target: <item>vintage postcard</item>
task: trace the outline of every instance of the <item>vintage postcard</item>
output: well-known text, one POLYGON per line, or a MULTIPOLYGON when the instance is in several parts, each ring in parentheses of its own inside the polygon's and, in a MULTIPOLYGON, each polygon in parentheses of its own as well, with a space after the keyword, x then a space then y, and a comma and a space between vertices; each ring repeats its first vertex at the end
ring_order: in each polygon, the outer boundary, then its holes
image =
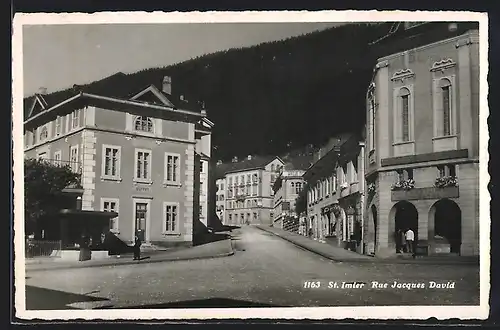
POLYGON ((17 318, 51 320, 94 319, 106 320, 257 319, 485 319, 489 312, 490 223, 488 181, 488 18, 485 13, 377 11, 261 12, 244 12, 15 14, 13 26, 13 110, 15 230, 15 306, 17 318))

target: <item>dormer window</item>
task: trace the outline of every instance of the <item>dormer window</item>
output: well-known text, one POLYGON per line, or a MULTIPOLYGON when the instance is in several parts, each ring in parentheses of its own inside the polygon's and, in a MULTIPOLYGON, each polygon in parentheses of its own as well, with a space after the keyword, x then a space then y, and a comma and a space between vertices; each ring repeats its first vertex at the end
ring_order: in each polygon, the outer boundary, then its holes
POLYGON ((151 118, 144 116, 140 116, 135 119, 135 126, 134 126, 136 131, 142 131, 152 133, 153 131, 153 122, 151 118))
POLYGON ((48 135, 48 130, 46 126, 44 126, 41 128, 40 137, 40 141, 42 141, 46 139, 47 139, 48 135))

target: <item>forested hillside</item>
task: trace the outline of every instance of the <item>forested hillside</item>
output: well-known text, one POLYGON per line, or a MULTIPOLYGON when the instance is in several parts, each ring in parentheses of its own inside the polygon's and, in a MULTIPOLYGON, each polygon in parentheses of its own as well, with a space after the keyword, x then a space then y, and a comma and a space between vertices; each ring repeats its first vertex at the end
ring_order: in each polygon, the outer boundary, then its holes
POLYGON ((171 75, 173 94, 182 95, 191 102, 204 101, 209 119, 216 124, 213 134, 214 159, 229 160, 234 156, 245 157, 249 154, 260 155, 280 155, 292 150, 298 150, 310 144, 316 147, 323 144, 331 137, 338 134, 360 130, 365 122, 365 94, 373 75, 373 69, 378 58, 463 33, 477 25, 464 22, 458 24, 458 29, 449 32, 446 22, 425 24, 407 31, 395 23, 344 25, 302 36, 241 49, 233 49, 203 56, 167 67, 150 69, 127 75, 124 83, 142 87, 152 84, 160 85, 164 75, 171 75), (385 39, 379 40, 390 32, 395 32, 385 39))
POLYGON ((172 76, 173 88, 177 93, 183 93, 189 100, 204 100, 209 117, 215 124, 213 142, 217 159, 227 160, 234 156, 244 157, 248 154, 277 154, 309 144, 318 145, 334 134, 360 128, 364 121, 364 95, 370 80, 375 59, 368 56, 369 48, 368 43, 389 31, 387 26, 364 25, 347 25, 281 41, 268 43, 244 49, 234 49, 204 56, 161 70, 156 69, 146 70, 135 74, 135 79, 144 79, 144 83, 154 75, 158 81, 166 71, 172 76))

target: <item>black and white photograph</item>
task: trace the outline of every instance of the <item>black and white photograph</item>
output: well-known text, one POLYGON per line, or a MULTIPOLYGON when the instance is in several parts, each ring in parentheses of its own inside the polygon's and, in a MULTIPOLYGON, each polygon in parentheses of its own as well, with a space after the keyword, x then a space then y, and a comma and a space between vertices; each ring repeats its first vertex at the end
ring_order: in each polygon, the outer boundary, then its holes
POLYGON ((488 190, 488 16, 478 12, 330 11, 308 12, 246 12, 15 14, 13 26, 13 106, 15 293, 16 317, 23 319, 59 320, 84 319, 423 319, 430 318, 485 319, 489 312, 490 196, 488 190))

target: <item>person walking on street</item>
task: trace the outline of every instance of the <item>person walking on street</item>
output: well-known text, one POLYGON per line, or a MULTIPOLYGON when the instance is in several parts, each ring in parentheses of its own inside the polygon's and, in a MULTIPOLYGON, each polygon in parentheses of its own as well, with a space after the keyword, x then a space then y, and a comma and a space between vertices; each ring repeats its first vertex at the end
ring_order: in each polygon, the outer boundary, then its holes
POLYGON ((414 233, 411 229, 409 227, 405 234, 405 238, 407 247, 407 252, 413 254, 414 234, 414 233))
POLYGON ((138 233, 135 234, 134 249, 134 256, 133 260, 140 260, 140 247, 142 243, 142 242, 138 234, 138 233))

